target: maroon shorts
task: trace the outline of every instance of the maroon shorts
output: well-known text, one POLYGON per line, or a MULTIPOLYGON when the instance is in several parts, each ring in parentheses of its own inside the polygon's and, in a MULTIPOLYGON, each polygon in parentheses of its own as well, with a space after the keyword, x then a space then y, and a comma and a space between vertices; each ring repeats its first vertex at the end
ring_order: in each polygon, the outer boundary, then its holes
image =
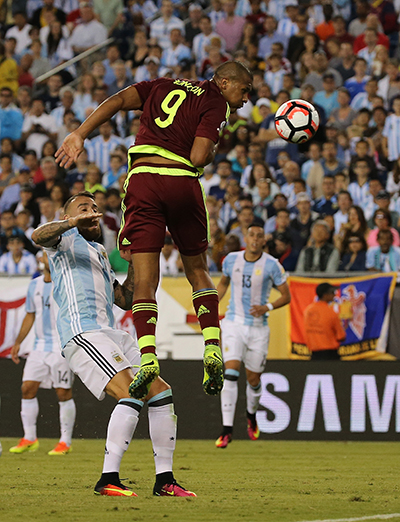
POLYGON ((159 252, 163 246, 167 227, 181 254, 189 256, 197 255, 205 251, 208 245, 208 217, 204 200, 203 191, 198 178, 191 176, 162 175, 148 172, 131 173, 122 207, 124 212, 119 235, 119 250, 127 250, 136 253, 159 252))

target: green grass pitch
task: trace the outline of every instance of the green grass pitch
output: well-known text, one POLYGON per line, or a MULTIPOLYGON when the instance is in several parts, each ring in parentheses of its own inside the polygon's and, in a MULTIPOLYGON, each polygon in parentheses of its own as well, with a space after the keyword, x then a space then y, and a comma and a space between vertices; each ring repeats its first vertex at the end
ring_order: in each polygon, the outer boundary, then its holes
MULTIPOLYGON (((122 521, 137 522, 169 521, 174 522, 293 522, 364 517, 400 513, 400 455, 398 443, 291 442, 271 441, 233 441, 227 449, 216 449, 213 441, 178 440, 175 455, 175 477, 186 487, 197 493, 198 498, 158 498, 152 496, 154 469, 150 441, 134 439, 123 460, 121 476, 129 479, 126 483, 138 494, 138 498, 120 498, 98 497, 93 494, 93 487, 101 472, 104 440, 73 440, 73 453, 60 457, 51 457, 46 454, 57 441, 41 438, 39 451, 15 456, 7 450, 16 443, 16 439, 2 439, 3 454, 0 458, 0 521, 118 522, 122 521)), ((400 517, 390 519, 400 521, 400 517)))

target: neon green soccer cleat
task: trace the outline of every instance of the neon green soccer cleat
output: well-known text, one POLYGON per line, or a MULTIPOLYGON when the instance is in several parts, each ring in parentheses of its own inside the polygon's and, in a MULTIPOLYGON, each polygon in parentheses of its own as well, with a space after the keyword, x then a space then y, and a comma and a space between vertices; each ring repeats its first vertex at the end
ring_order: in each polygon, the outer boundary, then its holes
POLYGON ((9 452, 17 454, 20 454, 26 452, 35 452, 39 447, 39 443, 38 439, 33 440, 35 441, 30 441, 26 439, 22 438, 16 446, 9 448, 9 452))
POLYGON ((152 382, 160 375, 160 369, 158 360, 156 355, 152 353, 146 353, 141 356, 141 364, 139 370, 135 375, 134 378, 129 387, 129 395, 133 398, 140 400, 144 399, 148 393, 152 382))
POLYGON ((203 389, 206 394, 211 395, 218 395, 221 391, 224 383, 222 355, 220 347, 215 345, 208 345, 205 347, 204 358, 204 368, 203 389))

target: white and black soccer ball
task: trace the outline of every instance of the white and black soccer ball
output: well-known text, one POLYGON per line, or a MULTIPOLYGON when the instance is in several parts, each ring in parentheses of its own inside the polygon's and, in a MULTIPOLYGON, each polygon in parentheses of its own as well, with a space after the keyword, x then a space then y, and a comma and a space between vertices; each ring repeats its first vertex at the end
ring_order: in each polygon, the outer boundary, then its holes
POLYGON ((285 140, 297 144, 306 142, 314 136, 319 126, 319 116, 317 111, 314 106, 310 103, 300 99, 294 99, 284 103, 278 109, 275 115, 275 127, 279 136, 285 140))

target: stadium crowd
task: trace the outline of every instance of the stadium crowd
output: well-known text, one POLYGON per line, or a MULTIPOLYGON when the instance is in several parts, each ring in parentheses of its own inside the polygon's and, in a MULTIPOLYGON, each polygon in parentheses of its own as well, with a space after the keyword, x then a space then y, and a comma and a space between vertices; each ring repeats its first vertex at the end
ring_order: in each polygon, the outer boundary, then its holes
MULTIPOLYGON (((93 193, 101 213, 102 241, 117 272, 128 269, 116 248, 129 146, 134 144, 141 112, 119 113, 86 140, 85 151, 68 171, 55 163, 54 154, 66 135, 73 130, 106 98, 133 83, 165 76, 198 80, 211 79, 217 66, 231 58, 247 64, 254 76, 253 90, 245 107, 230 116, 229 123, 222 129, 217 156, 202 177, 210 220, 209 268, 218 271, 226 253, 244 248, 244 234, 254 220, 264 226, 267 250, 290 272, 374 271, 400 271, 400 56, 399 37, 400 1, 336 0, 321 2, 302 0, 213 0, 200 3, 175 3, 170 0, 92 0, 2 0, 0 6, 0 273, 35 273, 37 248, 30 239, 37 225, 61 218, 67 197, 85 189, 93 193), (321 125, 314 139, 301 146, 279 139, 274 127, 274 113, 283 102, 297 97, 313 103, 319 112, 321 125), (78 54, 110 38, 114 40, 106 48, 42 81, 42 75, 78 54)), ((163 274, 176 274, 183 268, 169 237, 162 253, 163 274)))

